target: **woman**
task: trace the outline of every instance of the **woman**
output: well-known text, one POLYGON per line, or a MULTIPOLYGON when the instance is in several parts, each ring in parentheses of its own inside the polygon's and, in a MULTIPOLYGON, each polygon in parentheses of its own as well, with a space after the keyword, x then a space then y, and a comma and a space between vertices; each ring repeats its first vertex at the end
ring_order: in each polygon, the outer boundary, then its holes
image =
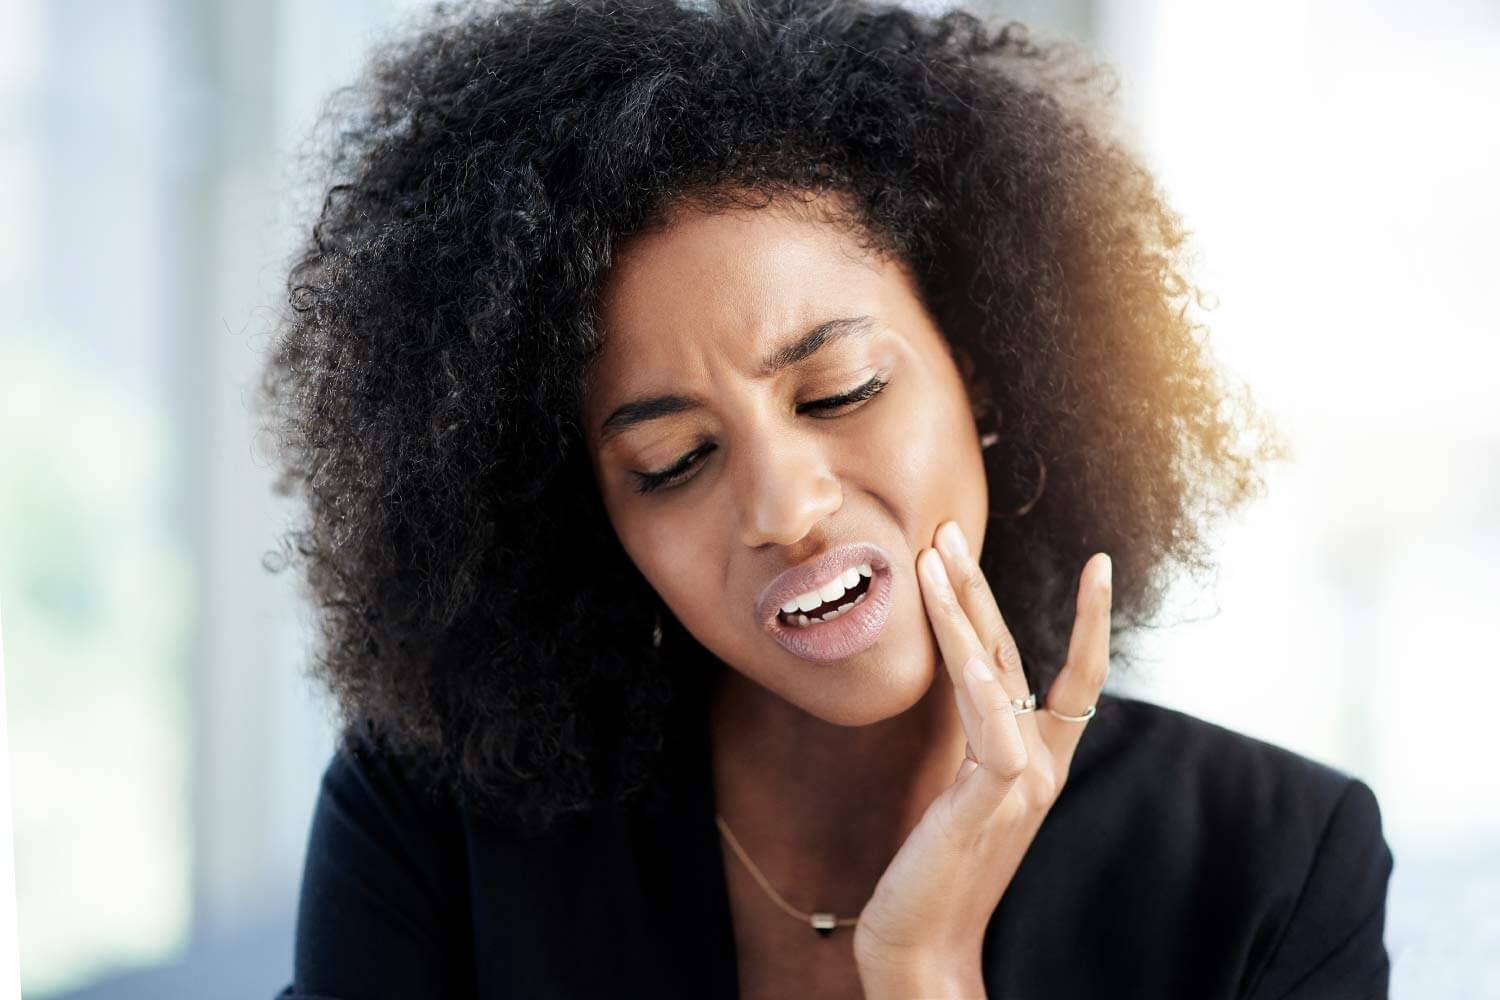
POLYGON ((334 106, 328 197, 289 281, 292 305, 263 386, 283 442, 283 488, 305 494, 310 520, 290 537, 323 614, 317 674, 336 697, 344 728, 312 821, 289 997, 1312 997, 1385 995, 1384 895, 1391 864, 1373 794, 1362 782, 1273 746, 1149 703, 1103 693, 1114 627, 1123 635, 1159 611, 1167 566, 1207 567, 1206 524, 1255 495, 1278 444, 1244 399, 1233 401, 1189 314, 1183 231, 1146 170, 1114 140, 1085 58, 958 10, 937 18, 857 0, 590 0, 453 7, 378 53, 349 104, 334 106))

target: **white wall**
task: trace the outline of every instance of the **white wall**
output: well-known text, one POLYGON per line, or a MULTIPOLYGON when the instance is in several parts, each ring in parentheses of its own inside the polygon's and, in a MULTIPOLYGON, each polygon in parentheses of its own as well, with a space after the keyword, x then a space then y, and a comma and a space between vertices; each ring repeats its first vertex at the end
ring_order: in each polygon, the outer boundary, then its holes
POLYGON ((1203 253, 1199 275, 1221 303, 1210 315, 1216 350, 1282 421, 1298 454, 1271 480, 1269 499, 1225 532, 1218 587, 1178 591, 1183 617, 1208 617, 1161 631, 1144 646, 1156 663, 1122 688, 1297 750, 1362 777, 1376 791, 1395 858, 1387 933, 1397 997, 1500 995, 1500 906, 1500 777, 1485 715, 1500 696, 1500 586, 1500 416, 1494 371, 1500 366, 1500 325, 1491 301, 1500 200, 1494 182, 1500 158, 1500 8, 1479 3, 1412 7, 1393 3, 1275 2, 1252 5, 1120 1, 1098 6, 1099 49, 1124 70, 1127 119, 1203 253))

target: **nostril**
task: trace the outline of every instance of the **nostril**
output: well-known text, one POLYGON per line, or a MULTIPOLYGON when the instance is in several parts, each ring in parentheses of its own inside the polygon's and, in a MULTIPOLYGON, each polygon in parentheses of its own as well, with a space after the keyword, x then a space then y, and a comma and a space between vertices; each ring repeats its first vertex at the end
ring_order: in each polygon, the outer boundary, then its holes
POLYGON ((733 490, 742 505, 743 517, 742 540, 747 548, 773 547, 792 548, 816 533, 817 526, 843 507, 843 491, 837 479, 823 474, 814 483, 788 468, 784 461, 775 465, 753 468, 744 483, 735 483, 733 490))

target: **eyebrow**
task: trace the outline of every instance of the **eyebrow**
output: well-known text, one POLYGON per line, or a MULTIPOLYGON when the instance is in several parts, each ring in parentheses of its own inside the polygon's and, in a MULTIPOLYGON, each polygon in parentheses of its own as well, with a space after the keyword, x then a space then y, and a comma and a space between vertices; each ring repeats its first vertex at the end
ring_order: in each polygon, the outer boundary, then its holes
MULTIPOLYGON (((761 361, 755 376, 764 380, 806 360, 823 348, 847 337, 863 337, 873 331, 875 324, 869 315, 829 319, 772 351, 761 361)), ((698 408, 701 404, 694 397, 678 394, 666 394, 636 399, 617 407, 601 424, 600 444, 628 428, 653 420, 698 408)))

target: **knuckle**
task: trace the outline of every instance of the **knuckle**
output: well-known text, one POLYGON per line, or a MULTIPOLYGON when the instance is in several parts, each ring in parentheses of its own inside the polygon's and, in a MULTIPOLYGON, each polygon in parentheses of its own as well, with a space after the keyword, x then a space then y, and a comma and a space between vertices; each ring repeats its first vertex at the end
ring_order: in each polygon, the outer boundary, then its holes
POLYGON ((1091 656, 1086 665, 1082 665, 1080 670, 1089 685, 1094 688, 1102 687, 1108 676, 1109 666, 1107 658, 1101 662, 1091 656))
POLYGON ((1014 672, 1021 670, 1021 662, 1019 652, 1012 638, 1006 630, 993 644, 994 655, 1004 670, 1014 672))
POLYGON ((998 763, 996 768, 1000 775, 1008 780, 1016 778, 1025 771, 1028 763, 1028 755, 1024 747, 1012 753, 1003 755, 998 763))
POLYGON ((964 572, 957 582, 957 588, 964 594, 975 598, 983 596, 988 587, 981 572, 972 569, 964 572))

